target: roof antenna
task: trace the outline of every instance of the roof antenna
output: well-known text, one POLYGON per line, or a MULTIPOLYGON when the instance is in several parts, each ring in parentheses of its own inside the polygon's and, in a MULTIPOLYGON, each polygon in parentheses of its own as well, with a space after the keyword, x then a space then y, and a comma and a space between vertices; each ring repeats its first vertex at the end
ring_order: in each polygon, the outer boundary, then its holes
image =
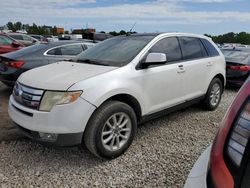
POLYGON ((136 25, 136 22, 135 22, 129 32, 127 32, 127 36, 131 35, 132 31, 136 25))

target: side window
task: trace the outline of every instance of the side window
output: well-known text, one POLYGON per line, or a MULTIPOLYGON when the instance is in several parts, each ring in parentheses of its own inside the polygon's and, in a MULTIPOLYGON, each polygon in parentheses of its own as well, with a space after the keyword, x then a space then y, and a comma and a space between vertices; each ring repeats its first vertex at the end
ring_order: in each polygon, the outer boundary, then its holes
POLYGON ((88 49, 94 46, 94 44, 85 44, 86 48, 87 49, 88 49))
POLYGON ((188 37, 180 37, 180 43, 182 51, 183 57, 183 59, 187 60, 190 59, 196 59, 200 58, 207 57, 207 53, 204 47, 201 42, 198 38, 188 37))
POLYGON ((78 44, 74 45, 70 45, 61 47, 61 51, 62 55, 75 56, 79 54, 83 51, 82 45, 81 44, 78 44))
POLYGON ((11 40, 8 38, 4 36, 0 36, 0 45, 11 45, 12 44, 12 40, 11 40))
POLYGON ((201 39, 201 40, 203 44, 206 49, 207 52, 209 56, 213 57, 214 56, 219 56, 219 52, 217 50, 209 41, 205 39, 201 39))
POLYGON ((182 59, 181 54, 181 52, 178 40, 176 37, 170 37, 161 40, 154 45, 149 51, 149 53, 165 53, 167 57, 167 61, 169 62, 173 62, 178 61, 182 59))
POLYGON ((22 35, 23 39, 27 41, 33 41, 33 39, 32 38, 25 35, 22 35))
POLYGON ((50 55, 62 55, 61 50, 60 48, 55 48, 53 49, 48 51, 47 54, 50 55))
POLYGON ((17 40, 23 40, 22 36, 20 35, 10 35, 11 37, 17 40))

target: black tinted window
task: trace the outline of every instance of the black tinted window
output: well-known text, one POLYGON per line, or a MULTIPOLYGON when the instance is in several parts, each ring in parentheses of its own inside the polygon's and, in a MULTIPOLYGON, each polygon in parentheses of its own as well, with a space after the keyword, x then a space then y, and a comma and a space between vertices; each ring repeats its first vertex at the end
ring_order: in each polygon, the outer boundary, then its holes
POLYGON ((82 45, 80 44, 76 44, 78 45, 72 45, 61 47, 61 54, 64 55, 75 56, 79 54, 83 51, 82 45))
POLYGON ((198 38, 188 37, 180 37, 180 42, 183 55, 183 59, 195 59, 205 57, 207 56, 207 52, 205 51, 204 47, 201 42, 198 38))
POLYGON ((48 55, 62 55, 61 50, 60 48, 55 48, 47 52, 48 55))
POLYGON ((81 53, 82 51, 83 53, 83 49, 81 44, 77 44, 75 45, 71 45, 55 48, 47 52, 48 55, 58 55, 71 56, 75 56, 81 53))
POLYGON ((34 41, 35 39, 25 35, 22 35, 23 39, 27 41, 34 41))
POLYGON ((216 49, 209 41, 205 39, 201 39, 202 42, 205 47, 207 52, 209 56, 219 56, 219 53, 216 49))
POLYGON ((178 40, 176 37, 169 37, 171 38, 166 38, 161 40, 154 45, 149 51, 151 53, 165 53, 167 57, 167 61, 170 62, 172 62, 181 60, 181 52, 178 40))
POLYGON ((23 37, 20 35, 10 35, 11 37, 17 40, 23 40, 23 37))

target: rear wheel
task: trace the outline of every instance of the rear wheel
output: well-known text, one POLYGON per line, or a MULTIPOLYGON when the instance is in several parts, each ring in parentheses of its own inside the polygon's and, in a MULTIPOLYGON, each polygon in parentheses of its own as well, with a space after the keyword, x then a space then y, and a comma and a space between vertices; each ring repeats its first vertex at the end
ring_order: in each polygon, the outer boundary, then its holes
POLYGON ((84 135, 84 141, 87 148, 94 154, 99 157, 109 159, 115 158, 119 156, 125 152, 131 144, 133 140, 137 127, 137 123, 136 116, 132 108, 128 105, 124 103, 117 101, 108 101, 103 104, 93 115, 90 120, 86 128, 84 135))
POLYGON ((221 99, 223 88, 221 80, 218 78, 214 78, 210 84, 208 90, 206 94, 206 96, 203 102, 203 107, 207 110, 215 110, 218 106, 221 100, 221 99))

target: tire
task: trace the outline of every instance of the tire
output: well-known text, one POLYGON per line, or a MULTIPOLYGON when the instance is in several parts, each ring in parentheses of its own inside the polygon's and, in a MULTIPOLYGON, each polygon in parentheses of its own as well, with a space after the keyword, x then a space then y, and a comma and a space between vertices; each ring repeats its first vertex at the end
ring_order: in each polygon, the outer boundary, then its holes
POLYGON ((89 151, 98 157, 106 159, 112 159, 117 157, 123 154, 128 148, 131 144, 135 135, 137 128, 137 121, 135 113, 133 109, 128 105, 124 103, 117 101, 107 101, 96 110, 90 119, 85 130, 84 135, 84 142, 89 151))
POLYGON ((223 88, 221 80, 218 78, 214 78, 211 82, 208 88, 205 98, 202 103, 202 107, 203 106, 205 110, 209 110, 212 111, 216 109, 220 103, 222 94, 223 92, 223 88))

